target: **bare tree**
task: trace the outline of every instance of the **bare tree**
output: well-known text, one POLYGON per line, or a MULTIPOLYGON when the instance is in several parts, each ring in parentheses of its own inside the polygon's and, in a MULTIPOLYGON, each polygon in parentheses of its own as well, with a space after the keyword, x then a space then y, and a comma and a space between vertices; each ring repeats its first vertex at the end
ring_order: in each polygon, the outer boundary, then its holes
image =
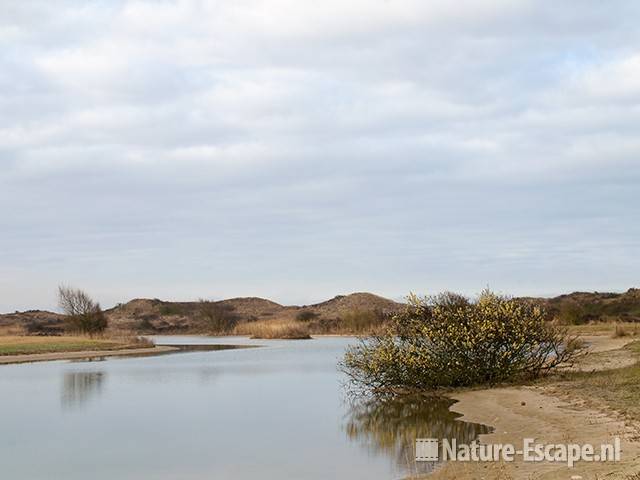
POLYGON ((235 311, 234 307, 220 302, 213 302, 208 300, 200 299, 198 303, 198 315, 204 327, 211 333, 217 334, 231 332, 238 322, 239 318, 235 311))
POLYGON ((99 304, 92 299, 86 292, 66 286, 58 286, 58 305, 67 316, 66 323, 67 330, 76 333, 84 333, 92 335, 104 332, 108 325, 107 319, 99 304))

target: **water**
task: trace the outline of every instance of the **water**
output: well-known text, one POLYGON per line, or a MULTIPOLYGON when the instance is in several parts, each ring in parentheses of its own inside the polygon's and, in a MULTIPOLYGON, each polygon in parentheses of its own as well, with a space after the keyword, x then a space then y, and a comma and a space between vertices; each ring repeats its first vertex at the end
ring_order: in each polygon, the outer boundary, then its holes
POLYGON ((335 367, 347 344, 354 339, 330 337, 298 341, 249 340, 244 338, 157 337, 157 343, 190 344, 205 343, 265 345, 261 348, 190 352, 150 357, 108 359, 103 361, 61 362, 0 366, 0 466, 3 478, 15 480, 100 480, 317 479, 394 479, 434 467, 429 464, 416 465, 412 460, 415 437, 446 436, 468 441, 489 430, 483 426, 456 421, 448 410, 449 400, 406 399, 401 402, 346 402, 341 384, 344 379, 335 367))

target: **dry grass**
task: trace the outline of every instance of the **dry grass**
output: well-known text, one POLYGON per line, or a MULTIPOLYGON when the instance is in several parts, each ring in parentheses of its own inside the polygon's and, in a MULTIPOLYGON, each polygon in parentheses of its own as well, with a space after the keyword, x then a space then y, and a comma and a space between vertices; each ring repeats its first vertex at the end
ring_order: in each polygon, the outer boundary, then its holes
POLYGON ((153 343, 146 339, 135 337, 130 337, 126 339, 100 339, 77 336, 4 336, 0 338, 0 355, 25 355, 43 353, 74 352, 85 351, 101 351, 136 348, 152 347, 153 343))
POLYGON ((247 335, 252 338, 261 339, 307 339, 311 338, 307 326, 296 321, 282 321, 280 322, 258 322, 244 323, 236 326, 234 333, 238 335, 247 335))
POLYGON ((640 324, 632 322, 598 322, 582 325, 576 325, 567 327, 570 334, 577 335, 608 335, 615 336, 616 330, 620 329, 622 331, 631 336, 636 336, 640 335, 640 324))
POLYGON ((22 326, 14 325, 10 325, 8 326, 0 326, 0 337, 5 336, 21 336, 25 334, 24 328, 22 326))
POLYGON ((629 331, 624 325, 617 323, 616 322, 615 326, 613 334, 612 333, 613 338, 617 338, 626 337, 630 335, 634 335, 634 337, 637 333, 637 325, 634 325, 634 326, 633 330, 629 331))

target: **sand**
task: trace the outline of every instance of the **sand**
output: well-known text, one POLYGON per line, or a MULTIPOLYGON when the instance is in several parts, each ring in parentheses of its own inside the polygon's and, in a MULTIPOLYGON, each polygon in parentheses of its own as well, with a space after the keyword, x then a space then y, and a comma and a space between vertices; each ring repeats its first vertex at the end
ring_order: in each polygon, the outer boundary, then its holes
MULTIPOLYGON (((494 426, 494 433, 480 436, 480 442, 486 444, 511 443, 521 449, 524 438, 532 438, 541 443, 573 443, 598 445, 612 442, 614 437, 619 436, 621 440, 622 454, 620 462, 587 463, 580 462, 572 468, 563 463, 525 462, 518 456, 511 462, 486 463, 482 462, 450 462, 430 477, 437 480, 448 479, 556 480, 619 479, 626 480, 640 471, 640 444, 638 440, 639 426, 623 420, 615 413, 588 409, 566 398, 562 399, 552 395, 549 387, 513 387, 484 390, 465 391, 451 395, 458 402, 452 406, 451 410, 462 414, 461 420, 494 426)), ((619 349, 632 340, 627 338, 615 339, 603 336, 583 338, 590 344, 590 353, 578 367, 580 370, 617 368, 628 364, 634 360, 630 353, 619 349), (604 362, 603 352, 611 352, 610 361, 604 362)))

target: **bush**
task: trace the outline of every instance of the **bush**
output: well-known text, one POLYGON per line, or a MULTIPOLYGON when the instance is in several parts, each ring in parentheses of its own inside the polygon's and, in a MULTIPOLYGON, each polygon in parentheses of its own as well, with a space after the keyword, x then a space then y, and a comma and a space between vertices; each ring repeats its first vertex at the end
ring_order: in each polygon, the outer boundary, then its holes
POLYGON ((613 338, 618 338, 625 337, 629 334, 628 333, 623 325, 616 323, 614 329, 613 338))
POLYGON ((560 306, 557 317, 560 323, 566 325, 579 325, 584 324, 594 317, 593 315, 589 315, 582 306, 577 303, 570 301, 560 306))
POLYGON ((337 318, 329 318, 323 317, 319 318, 308 324, 309 330, 310 331, 321 334, 334 334, 337 332, 341 332, 340 325, 340 320, 337 318))
POLYGON ((302 322, 307 322, 311 321, 315 319, 320 315, 312 310, 304 309, 303 309, 296 314, 296 320, 302 322))
POLYGON ((341 326, 344 331, 358 334, 371 332, 380 327, 389 318, 380 310, 354 310, 343 314, 340 318, 341 326))
POLYGON ((99 304, 91 299, 88 294, 81 290, 68 287, 60 286, 58 290, 59 306, 67 316, 65 320, 65 329, 73 333, 79 333, 88 334, 91 336, 104 332, 108 325, 107 319, 99 304))
POLYGON ((161 302, 161 305, 159 309, 159 313, 164 316, 179 315, 183 315, 185 310, 181 305, 173 303, 167 302, 161 302))
POLYGON ((210 333, 215 334, 221 334, 228 333, 234 329, 240 319, 235 312, 235 307, 219 302, 214 302, 206 300, 200 300, 198 303, 198 316, 205 329, 210 333))
POLYGON ((156 328, 152 322, 156 317, 153 315, 145 315, 139 318, 137 329, 145 332, 155 332, 156 328))
POLYGON ((87 334, 91 336, 102 333, 106 330, 108 323, 106 316, 97 303, 93 310, 84 313, 86 314, 69 316, 66 320, 66 330, 73 333, 80 333, 87 334))
POLYGON ((363 339, 361 343, 348 349, 341 366, 356 388, 366 391, 394 393, 448 387, 456 387, 535 378, 553 369, 570 364, 581 351, 582 347, 576 339, 568 337, 564 330, 545 320, 545 313, 541 307, 528 302, 514 300, 485 290, 474 303, 463 296, 449 293, 422 299, 411 295, 406 311, 396 316, 382 334, 363 339))

